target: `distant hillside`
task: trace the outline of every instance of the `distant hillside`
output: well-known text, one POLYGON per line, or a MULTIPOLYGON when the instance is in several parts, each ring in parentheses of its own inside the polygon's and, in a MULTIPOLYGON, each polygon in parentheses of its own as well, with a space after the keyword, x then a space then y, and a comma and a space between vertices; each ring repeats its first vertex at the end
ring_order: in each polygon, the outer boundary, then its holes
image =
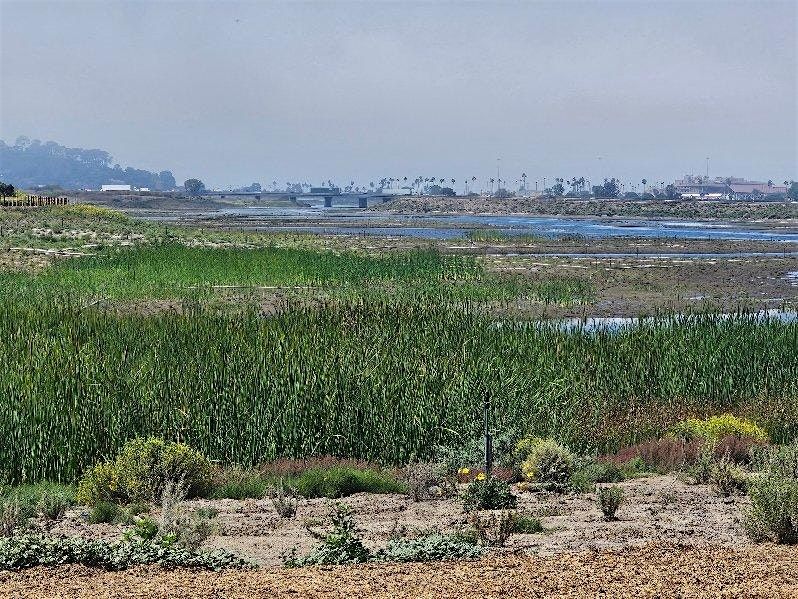
POLYGON ((112 157, 108 152, 96 149, 68 148, 51 141, 43 142, 20 136, 13 145, 8 145, 0 139, 0 180, 12 184, 19 189, 29 189, 38 186, 56 185, 66 189, 97 189, 103 184, 130 184, 139 188, 143 187, 155 190, 171 190, 177 185, 171 171, 152 172, 128 167, 124 169, 117 164, 112 166, 112 157))

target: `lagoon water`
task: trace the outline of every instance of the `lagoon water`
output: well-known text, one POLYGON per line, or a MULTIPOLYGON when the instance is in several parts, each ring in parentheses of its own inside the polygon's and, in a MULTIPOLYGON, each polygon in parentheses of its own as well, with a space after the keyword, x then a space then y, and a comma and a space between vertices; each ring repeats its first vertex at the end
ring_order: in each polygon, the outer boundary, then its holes
POLYGON ((789 244, 798 243, 798 228, 780 226, 776 223, 758 223, 759 227, 732 222, 704 222, 654 219, 583 217, 557 217, 514 215, 459 215, 415 214, 401 215, 342 208, 277 208, 243 207, 196 214, 203 218, 235 219, 240 226, 244 220, 245 225, 260 230, 291 231, 327 234, 410 236, 432 239, 456 239, 465 237, 469 230, 490 229, 512 235, 534 235, 554 237, 577 236, 592 238, 623 237, 638 237, 684 239, 713 239, 785 242, 789 244))

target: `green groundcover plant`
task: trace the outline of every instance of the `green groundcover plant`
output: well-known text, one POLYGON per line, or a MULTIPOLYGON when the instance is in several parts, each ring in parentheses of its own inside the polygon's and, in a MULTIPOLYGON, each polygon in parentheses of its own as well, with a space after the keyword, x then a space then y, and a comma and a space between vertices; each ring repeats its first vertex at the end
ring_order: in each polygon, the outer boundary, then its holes
POLYGON ((51 566, 67 564, 77 564, 109 570, 120 570, 139 565, 158 564, 165 567, 180 567, 213 570, 228 568, 253 568, 251 563, 227 551, 217 550, 211 552, 191 551, 169 543, 154 541, 126 540, 111 542, 73 537, 60 537, 34 534, 0 538, 0 570, 16 570, 38 566, 51 566))

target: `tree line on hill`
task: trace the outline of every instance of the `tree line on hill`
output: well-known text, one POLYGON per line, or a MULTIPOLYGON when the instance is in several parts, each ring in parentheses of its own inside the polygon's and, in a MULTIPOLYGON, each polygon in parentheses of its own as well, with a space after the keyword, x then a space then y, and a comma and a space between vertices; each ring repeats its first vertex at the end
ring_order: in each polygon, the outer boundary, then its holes
POLYGON ((42 142, 21 136, 10 146, 0 139, 0 179, 10 182, 18 188, 27 189, 51 186, 56 186, 66 189, 99 189, 102 184, 127 184, 140 188, 148 188, 154 190, 170 190, 176 188, 176 181, 170 171, 153 172, 129 167, 123 169, 119 164, 113 164, 112 156, 108 152, 98 149, 69 148, 52 141, 42 142))

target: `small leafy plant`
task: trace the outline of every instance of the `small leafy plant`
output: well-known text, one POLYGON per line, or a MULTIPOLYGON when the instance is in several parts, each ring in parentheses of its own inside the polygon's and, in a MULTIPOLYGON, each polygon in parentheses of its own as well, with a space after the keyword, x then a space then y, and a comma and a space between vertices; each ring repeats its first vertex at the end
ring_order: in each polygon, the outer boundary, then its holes
POLYGON ((617 520, 616 513, 619 508, 624 502, 624 491, 620 486, 616 485, 605 486, 597 487, 596 492, 596 498, 598 505, 607 521, 613 521, 617 520))
POLYGON ((425 462, 415 462, 407 465, 403 472, 403 478, 409 494, 414 502, 418 502, 431 499, 437 499, 450 495, 454 492, 455 487, 444 474, 443 467, 436 464, 425 462))
POLYGON ((747 534, 755 541, 762 541, 771 540, 778 543, 793 544, 798 543, 798 480, 780 476, 776 474, 768 473, 761 476, 755 477, 749 485, 749 493, 751 501, 751 505, 744 519, 744 524, 747 534))
POLYGON ((374 554, 372 561, 381 562, 421 562, 472 559, 480 557, 484 552, 482 548, 458 535, 444 535, 437 532, 411 539, 405 538, 397 538, 389 540, 388 545, 374 554))
POLYGON ((728 497, 735 493, 745 491, 748 479, 745 472, 738 466, 733 463, 729 457, 725 456, 712 464, 709 477, 712 485, 716 492, 721 496, 728 497))
POLYGON ((106 501, 98 501, 91 509, 88 516, 88 521, 90 524, 109 523, 115 523, 119 518, 122 508, 118 505, 112 502, 106 501))
POLYGON ((478 479, 469 484, 461 498, 464 511, 469 512, 479 510, 493 510, 512 509, 516 507, 517 499, 513 494, 509 484, 494 477, 487 477, 483 479, 478 479))
POLYGON ((311 565, 336 565, 360 563, 368 561, 371 556, 368 550, 357 535, 357 530, 351 515, 351 511, 346 505, 336 504, 330 513, 331 529, 328 533, 324 534, 314 531, 311 525, 306 527, 310 534, 321 541, 321 544, 304 557, 297 557, 295 550, 290 551, 284 558, 285 567, 297 567, 311 565))
POLYGON ((511 524, 513 533, 526 534, 536 534, 544 531, 544 528, 539 518, 514 512, 511 524))
POLYGON ((296 515, 298 504, 295 489, 290 487, 281 479, 274 487, 267 492, 276 511, 281 518, 292 518, 296 515))
POLYGON ((35 534, 0 538, 0 571, 21 569, 38 566, 50 566, 68 564, 78 564, 110 570, 122 570, 136 565, 159 564, 166 567, 179 567, 218 570, 226 568, 252 568, 252 564, 227 551, 198 552, 171 545, 166 545, 159 542, 123 539, 117 542, 84 539, 80 537, 53 537, 35 534))
POLYGON ((514 531, 514 515, 508 511, 500 511, 480 512, 474 511, 469 514, 468 520, 475 532, 477 541, 479 545, 487 547, 503 547, 511 535, 514 531))

